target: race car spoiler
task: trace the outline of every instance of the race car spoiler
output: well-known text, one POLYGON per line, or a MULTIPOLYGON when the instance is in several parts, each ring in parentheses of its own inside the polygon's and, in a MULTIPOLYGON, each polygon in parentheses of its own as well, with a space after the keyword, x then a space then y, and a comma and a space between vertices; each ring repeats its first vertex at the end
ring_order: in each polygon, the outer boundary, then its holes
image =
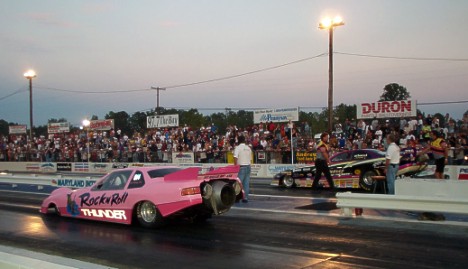
POLYGON ((179 171, 172 173, 168 175, 164 176, 164 181, 192 180, 196 179, 200 180, 207 181, 215 179, 236 179, 240 168, 240 166, 236 165, 231 165, 229 166, 222 167, 215 169, 211 170, 204 174, 199 174, 201 168, 197 167, 192 167, 179 171))

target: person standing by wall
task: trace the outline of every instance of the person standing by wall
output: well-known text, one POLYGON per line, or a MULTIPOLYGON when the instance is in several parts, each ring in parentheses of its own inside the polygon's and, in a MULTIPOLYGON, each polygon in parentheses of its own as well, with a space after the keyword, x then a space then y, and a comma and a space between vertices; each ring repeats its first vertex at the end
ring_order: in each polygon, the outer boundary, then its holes
POLYGON ((249 188, 251 169, 252 151, 249 146, 245 144, 245 138, 242 134, 238 138, 238 144, 234 150, 234 164, 240 166, 240 168, 238 176, 243 186, 244 192, 244 199, 242 200, 243 204, 248 202, 249 194, 249 188))
POLYGON ((447 144, 444 139, 441 138, 439 132, 434 129, 431 133, 431 139, 430 146, 423 150, 418 155, 424 154, 431 151, 435 160, 436 169, 435 174, 436 179, 444 179, 444 168, 448 161, 448 148, 447 144))
POLYGON ((385 170, 388 189, 388 194, 395 194, 395 182, 397 173, 399 168, 400 158, 400 149, 398 145, 396 145, 395 140, 395 134, 391 133, 386 136, 388 147, 386 153, 386 163, 385 170))
POLYGON ((320 142, 316 145, 317 152, 317 156, 315 162, 316 171, 312 187, 313 191, 317 189, 318 183, 321 177, 322 173, 324 174, 328 182, 330 190, 334 188, 334 182, 331 176, 330 170, 328 165, 330 164, 329 156, 330 148, 328 144, 329 138, 329 134, 325 132, 320 135, 320 142))

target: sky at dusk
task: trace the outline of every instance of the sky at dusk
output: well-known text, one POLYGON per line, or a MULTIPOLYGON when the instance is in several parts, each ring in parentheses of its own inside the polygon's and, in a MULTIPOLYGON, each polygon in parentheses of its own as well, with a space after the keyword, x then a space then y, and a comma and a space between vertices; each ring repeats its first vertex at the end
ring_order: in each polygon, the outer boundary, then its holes
POLYGON ((407 88, 420 110, 426 113, 449 113, 454 119, 461 119, 464 112, 468 110, 468 81, 468 25, 465 21, 468 13, 468 0, 441 0, 345 0, 341 1, 287 0, 182 0, 96 1, 6 0, 0 2, 0 118, 10 122, 29 125, 29 85, 23 74, 29 69, 34 69, 38 75, 33 81, 34 125, 45 125, 49 119, 66 118, 73 126, 79 126, 83 119, 96 115, 101 119, 110 111, 125 111, 130 114, 156 108, 156 91, 150 87, 162 87, 167 89, 160 92, 160 107, 181 109, 194 108, 207 115, 226 109, 285 108, 299 107, 303 110, 320 112, 320 108, 327 106, 328 82, 328 31, 318 29, 318 23, 326 16, 341 16, 346 24, 334 30, 334 104, 355 104, 378 101, 386 84, 397 83, 407 88), (429 103, 450 103, 425 105, 429 103))

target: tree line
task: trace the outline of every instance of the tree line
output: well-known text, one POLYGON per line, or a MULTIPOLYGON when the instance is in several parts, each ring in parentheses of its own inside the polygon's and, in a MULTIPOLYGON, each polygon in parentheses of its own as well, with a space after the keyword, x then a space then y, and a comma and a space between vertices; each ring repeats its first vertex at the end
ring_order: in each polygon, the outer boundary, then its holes
MULTIPOLYGON (((157 112, 156 109, 145 112, 136 112, 131 115, 124 111, 115 112, 111 111, 105 115, 104 119, 113 119, 115 128, 120 130, 124 133, 130 135, 136 132, 142 133, 146 132, 147 117, 157 115, 168 115, 175 114, 179 115, 179 122, 181 126, 189 126, 193 128, 207 127, 213 124, 222 132, 229 126, 235 125, 239 128, 247 128, 253 125, 253 112, 244 110, 234 111, 226 107, 225 112, 219 112, 208 115, 204 115, 196 109, 183 110, 173 109, 167 109, 163 107, 159 107, 157 112)), ((314 133, 319 133, 327 130, 328 126, 328 109, 324 108, 321 112, 311 112, 299 111, 299 123, 307 122, 314 133)), ((390 83, 385 86, 381 95, 379 101, 383 101, 406 100, 411 98, 409 91, 403 86, 396 83, 390 83)), ((356 105, 347 105, 342 103, 333 109, 333 114, 334 122, 343 124, 347 118, 353 123, 356 119, 356 105)), ((16 123, 10 122, 0 119, 0 135, 8 136, 10 125, 19 125, 16 123)), ((47 125, 34 126, 34 136, 47 135, 47 125)), ((48 123, 68 122, 64 117, 59 119, 49 119, 48 123)), ((71 126, 71 132, 79 131, 80 126, 71 126)), ((443 120, 444 116, 439 113, 434 115, 443 120)), ((97 116, 93 115, 91 120, 99 120, 97 116)), ((418 110, 417 114, 425 115, 418 110)))

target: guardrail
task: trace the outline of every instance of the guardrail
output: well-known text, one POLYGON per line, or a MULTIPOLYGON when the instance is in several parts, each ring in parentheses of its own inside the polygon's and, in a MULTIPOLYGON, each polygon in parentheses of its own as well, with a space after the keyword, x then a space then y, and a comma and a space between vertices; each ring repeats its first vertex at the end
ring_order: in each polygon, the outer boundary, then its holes
POLYGON ((342 209, 342 214, 345 216, 352 216, 352 212, 357 208, 381 209, 394 210, 431 212, 452 213, 468 214, 468 199, 455 199, 444 197, 418 196, 399 195, 369 194, 345 192, 343 193, 337 193, 337 207, 342 209))
MULTIPOLYGON (((351 216, 353 209, 358 208, 386 209, 391 210, 416 211, 450 213, 455 213, 468 214, 468 181, 464 180, 447 180, 412 178, 403 178, 395 181, 395 195, 355 193, 348 192, 344 193, 337 193, 337 207, 342 208, 344 215, 351 216)), ((358 209, 357 214, 361 213, 358 209)))

